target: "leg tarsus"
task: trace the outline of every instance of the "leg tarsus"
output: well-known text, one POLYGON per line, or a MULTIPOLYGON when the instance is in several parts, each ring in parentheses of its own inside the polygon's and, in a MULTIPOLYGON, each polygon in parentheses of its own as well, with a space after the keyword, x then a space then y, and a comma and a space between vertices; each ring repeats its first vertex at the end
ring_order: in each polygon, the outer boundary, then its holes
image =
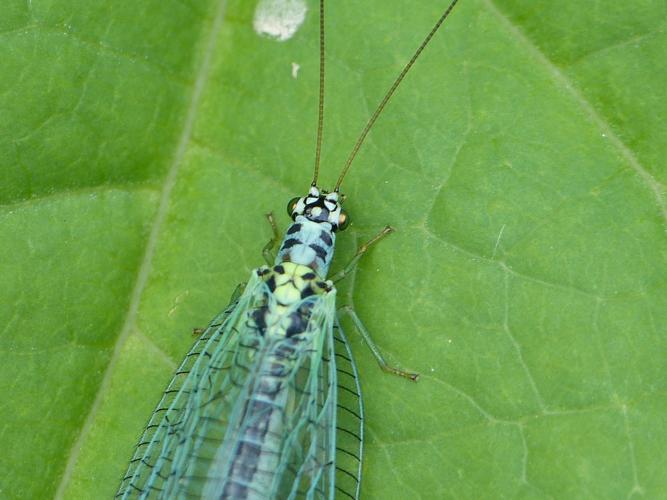
POLYGON ((381 369, 388 373, 403 377, 415 382, 419 379, 419 374, 405 371, 389 365, 384 358, 380 350, 373 341, 369 331, 366 328, 359 317, 351 306, 347 305, 338 309, 338 312, 347 314, 351 319, 355 327, 375 357, 381 369))
POLYGON ((280 236, 274 216, 272 212, 265 215, 272 229, 272 237, 269 241, 263 248, 262 253, 265 260, 269 266, 274 265, 275 257, 273 253, 273 250, 276 244, 280 240, 280 236))
POLYGON ((359 247, 358 247, 357 251, 351 260, 345 265, 343 269, 333 275, 330 279, 335 283, 341 280, 352 271, 360 259, 369 249, 373 245, 395 230, 391 226, 387 225, 379 233, 359 247))

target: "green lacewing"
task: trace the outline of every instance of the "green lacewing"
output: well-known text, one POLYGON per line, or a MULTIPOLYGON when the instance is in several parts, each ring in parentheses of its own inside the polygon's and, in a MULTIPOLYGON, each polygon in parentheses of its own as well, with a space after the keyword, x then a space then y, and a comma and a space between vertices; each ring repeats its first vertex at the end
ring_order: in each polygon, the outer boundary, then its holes
POLYGON ((339 272, 329 276, 337 232, 346 229, 350 219, 342 207, 340 186, 366 137, 401 82, 457 3, 451 2, 391 86, 365 126, 351 151, 332 192, 317 187, 323 127, 325 66, 324 49, 324 0, 320 0, 320 92, 314 175, 308 194, 289 201, 287 210, 292 219, 274 258, 273 247, 281 239, 272 216, 268 216, 275 236, 263 249, 267 264, 253 271, 247 283, 239 286, 228 306, 211 322, 182 361, 146 427, 116 496, 122 498, 330 499, 338 496, 359 499, 363 448, 363 408, 358 373, 338 316, 347 313, 384 370, 415 381, 418 376, 389 366, 352 308, 336 309, 336 283, 348 274, 370 246, 392 231, 389 226, 360 248, 350 262, 339 272))

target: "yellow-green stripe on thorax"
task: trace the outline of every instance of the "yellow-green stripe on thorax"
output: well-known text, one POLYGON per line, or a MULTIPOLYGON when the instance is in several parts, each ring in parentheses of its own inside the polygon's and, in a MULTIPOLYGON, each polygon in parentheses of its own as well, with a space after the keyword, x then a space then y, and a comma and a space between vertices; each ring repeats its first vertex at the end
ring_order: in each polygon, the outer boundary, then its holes
POLYGON ((307 297, 313 295, 321 295, 331 289, 331 283, 323 280, 309 267, 304 265, 291 262, 284 262, 271 267, 273 268, 264 267, 257 272, 266 283, 276 301, 275 314, 280 314, 285 312, 293 305, 307 297))

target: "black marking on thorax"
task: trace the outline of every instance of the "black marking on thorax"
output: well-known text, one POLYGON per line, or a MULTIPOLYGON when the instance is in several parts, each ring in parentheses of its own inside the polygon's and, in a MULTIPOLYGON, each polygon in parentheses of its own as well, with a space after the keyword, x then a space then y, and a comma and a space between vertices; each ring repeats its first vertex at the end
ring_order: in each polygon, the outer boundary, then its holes
POLYGON ((310 244, 309 247, 314 250, 318 258, 325 260, 328 252, 322 246, 315 244, 310 244))
POLYGON ((312 312, 314 301, 304 300, 310 297, 328 292, 331 288, 327 282, 319 279, 316 273, 310 270, 303 272, 306 266, 291 266, 286 270, 286 264, 278 264, 270 268, 264 267, 257 270, 257 273, 267 285, 268 290, 265 294, 264 302, 255 305, 249 313, 248 322, 248 327, 256 330, 261 336, 265 336, 270 320, 274 325, 280 323, 286 337, 291 337, 306 332, 312 312), (284 303, 279 299, 283 296, 292 297, 292 302, 284 303), (275 302, 270 300, 269 293, 275 295, 275 302), (292 308, 297 302, 302 302, 297 309, 292 308))
POLYGON ((280 249, 282 251, 286 250, 293 247, 294 246, 302 243, 299 239, 295 238, 289 238, 284 241, 280 249))
POLYGON ((327 231, 322 231, 320 234, 320 238, 324 243, 327 247, 331 247, 333 245, 333 241, 330 235, 327 231))

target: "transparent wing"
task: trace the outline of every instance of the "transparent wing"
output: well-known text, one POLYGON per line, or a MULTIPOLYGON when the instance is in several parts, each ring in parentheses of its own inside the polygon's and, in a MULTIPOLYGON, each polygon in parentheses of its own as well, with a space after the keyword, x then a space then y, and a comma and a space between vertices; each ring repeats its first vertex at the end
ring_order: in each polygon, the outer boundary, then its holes
POLYGON ((123 498, 219 497, 232 480, 238 481, 238 470, 253 470, 252 480, 243 486, 247 491, 266 492, 266 498, 334 498, 336 489, 348 496, 357 497, 360 470, 363 414, 356 371, 344 335, 337 328, 335 316, 335 291, 308 297, 292 307, 291 314, 301 315, 305 325, 300 333, 276 340, 268 331, 259 331, 252 320, 255 314, 263 314, 275 299, 263 282, 254 275, 244 293, 214 320, 186 357, 150 420, 135 453, 117 496, 123 498), (268 425, 268 430, 254 452, 248 452, 247 437, 257 434, 256 429, 268 425), (267 376, 278 383, 268 406, 264 400, 267 376), (336 427, 344 434, 336 451, 336 427), (339 392, 343 402, 339 408, 336 403, 339 392))
POLYGON ((304 303, 313 302, 307 327, 303 334, 303 339, 308 339, 306 352, 291 372, 289 381, 290 393, 290 403, 286 409, 286 436, 277 475, 269 498, 329 499, 334 498, 336 443, 336 424, 337 378, 334 340, 335 304, 335 290, 324 295, 305 299, 304 303))
POLYGON ((364 435, 363 430, 364 412, 358 373, 349 344, 337 318, 334 325, 334 340, 336 361, 337 387, 336 457, 335 489, 336 497, 358 499, 360 494, 364 435))
POLYGON ((318 344, 295 372, 294 389, 300 400, 291 415, 291 430, 288 440, 291 444, 285 448, 283 460, 284 470, 280 478, 281 486, 270 498, 300 498, 317 499, 346 498, 359 499, 363 444, 363 405, 358 374, 348 342, 334 313, 335 297, 332 292, 313 309, 310 326, 316 329, 321 329, 322 333, 312 338, 321 338, 321 348, 318 344))
POLYGON ((233 356, 239 349, 238 319, 247 308, 254 294, 252 288, 260 285, 254 281, 239 298, 238 289, 227 308, 214 319, 186 356, 174 375, 156 409, 153 413, 136 449, 116 497, 121 498, 157 498, 168 492, 174 479, 178 477, 185 466, 184 459, 192 448, 196 436, 188 435, 196 418, 197 409, 219 395, 216 386, 227 389, 228 401, 240 391, 235 387, 224 387, 233 356))

